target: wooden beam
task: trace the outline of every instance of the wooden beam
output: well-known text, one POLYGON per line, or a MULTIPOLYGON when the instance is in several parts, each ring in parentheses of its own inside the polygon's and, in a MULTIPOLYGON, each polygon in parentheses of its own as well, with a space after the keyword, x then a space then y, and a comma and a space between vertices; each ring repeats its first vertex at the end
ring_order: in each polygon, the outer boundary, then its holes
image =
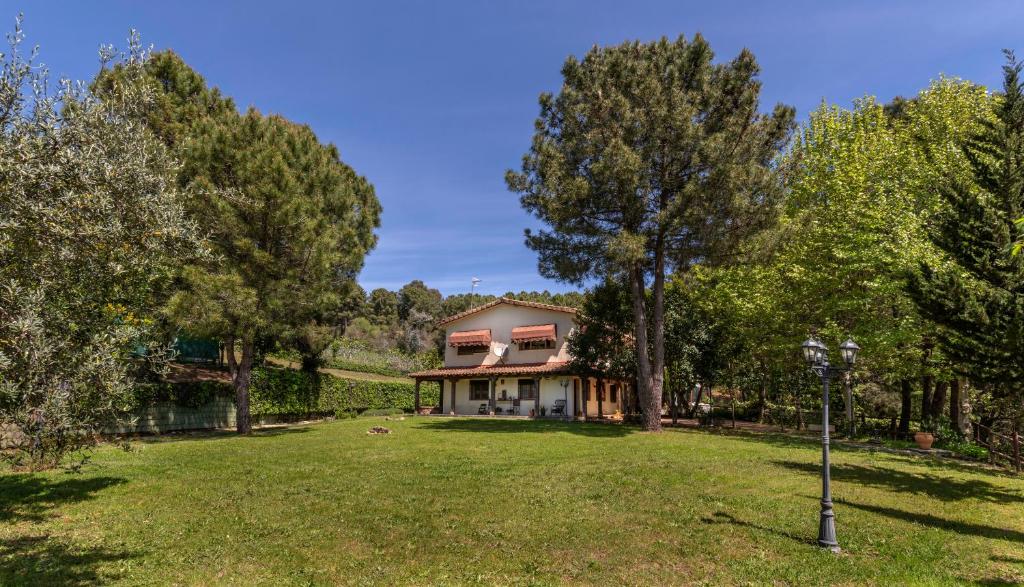
POLYGON ((451 398, 450 405, 451 403, 450 411, 455 414, 456 400, 456 393, 457 379, 453 378, 451 380, 451 391, 450 400, 451 398))
POLYGON ((414 403, 415 408, 414 411, 418 416, 420 405, 420 390, 421 380, 416 378, 415 382, 414 403))
POLYGON ((535 417, 539 418, 541 415, 541 411, 540 378, 534 376, 533 382, 535 397, 535 417))
POLYGON ((601 419, 603 418, 603 398, 604 382, 602 378, 598 376, 596 386, 596 391, 598 406, 598 418, 601 419))
POLYGON ((581 395, 582 412, 583 420, 586 421, 587 419, 587 410, 589 401, 590 383, 590 379, 588 375, 587 377, 583 379, 581 395))
POLYGON ((492 416, 495 412, 496 402, 496 385, 497 377, 492 377, 488 380, 490 381, 489 406, 489 411, 492 416))

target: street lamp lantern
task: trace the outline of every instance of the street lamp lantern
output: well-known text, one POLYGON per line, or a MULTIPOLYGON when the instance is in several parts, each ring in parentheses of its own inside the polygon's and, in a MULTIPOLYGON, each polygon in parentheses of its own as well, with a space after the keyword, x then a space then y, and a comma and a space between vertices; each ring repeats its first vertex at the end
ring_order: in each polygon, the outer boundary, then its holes
POLYGON ((824 344, 814 338, 810 338, 802 344, 802 348, 805 361, 811 366, 821 365, 825 359, 826 348, 824 344))
POLYGON ((860 347, 851 339, 849 339, 840 345, 840 352, 843 359, 848 366, 852 367, 855 363, 860 347))

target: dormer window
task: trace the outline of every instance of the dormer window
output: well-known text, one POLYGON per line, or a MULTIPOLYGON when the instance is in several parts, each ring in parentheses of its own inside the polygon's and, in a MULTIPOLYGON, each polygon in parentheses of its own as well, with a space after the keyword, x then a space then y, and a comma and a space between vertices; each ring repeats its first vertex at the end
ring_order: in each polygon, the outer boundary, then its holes
POLYGON ((481 354, 489 352, 491 340, 491 332, 488 328, 483 330, 462 331, 452 332, 449 336, 449 346, 456 348, 458 355, 466 355, 481 354))
POLYGON ((537 350, 554 349, 557 338, 556 328, 555 324, 545 324, 541 325, 521 326, 513 327, 511 341, 518 345, 518 350, 537 350))

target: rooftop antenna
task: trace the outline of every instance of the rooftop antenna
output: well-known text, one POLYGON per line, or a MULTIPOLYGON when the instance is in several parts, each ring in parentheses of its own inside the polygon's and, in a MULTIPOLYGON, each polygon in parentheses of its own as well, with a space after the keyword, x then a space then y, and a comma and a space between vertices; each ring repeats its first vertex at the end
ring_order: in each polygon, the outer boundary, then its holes
POLYGON ((471 310, 474 306, 475 296, 475 289, 482 280, 476 277, 472 277, 471 282, 471 297, 470 304, 471 310))

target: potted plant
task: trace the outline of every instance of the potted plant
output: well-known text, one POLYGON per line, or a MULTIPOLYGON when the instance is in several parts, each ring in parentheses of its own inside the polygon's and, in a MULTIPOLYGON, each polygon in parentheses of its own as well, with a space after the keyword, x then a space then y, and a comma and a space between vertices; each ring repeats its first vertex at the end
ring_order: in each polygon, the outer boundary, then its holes
POLYGON ((914 433, 914 440, 918 447, 923 450, 930 450, 934 441, 934 436, 931 432, 923 431, 924 430, 914 433))

